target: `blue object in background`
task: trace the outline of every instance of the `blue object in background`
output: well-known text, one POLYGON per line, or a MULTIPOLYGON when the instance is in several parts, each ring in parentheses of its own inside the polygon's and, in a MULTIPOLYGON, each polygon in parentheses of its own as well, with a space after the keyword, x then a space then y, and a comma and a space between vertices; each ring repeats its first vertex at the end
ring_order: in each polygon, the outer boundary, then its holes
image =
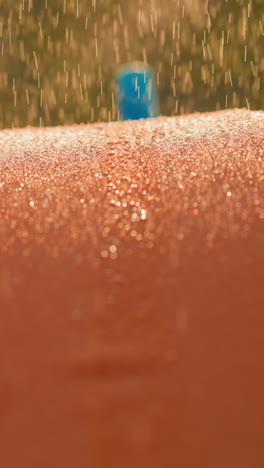
POLYGON ((143 118, 156 117, 160 114, 159 109, 158 95, 156 83, 155 75, 151 67, 140 62, 137 62, 123 66, 116 75, 117 93, 117 97, 120 113, 120 118, 123 120, 135 120, 143 118))

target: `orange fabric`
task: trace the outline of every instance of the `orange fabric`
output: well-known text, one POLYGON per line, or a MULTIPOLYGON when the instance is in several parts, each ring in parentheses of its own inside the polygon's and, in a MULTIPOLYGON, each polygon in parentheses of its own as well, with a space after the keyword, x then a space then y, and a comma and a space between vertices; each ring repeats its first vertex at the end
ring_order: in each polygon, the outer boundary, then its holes
POLYGON ((263 273, 264 269, 264 113, 240 110, 143 121, 41 129, 8 130, 0 133, 0 234, 0 357, 0 425, 1 465, 5 468, 91 468, 264 467, 263 419, 264 305, 263 273))

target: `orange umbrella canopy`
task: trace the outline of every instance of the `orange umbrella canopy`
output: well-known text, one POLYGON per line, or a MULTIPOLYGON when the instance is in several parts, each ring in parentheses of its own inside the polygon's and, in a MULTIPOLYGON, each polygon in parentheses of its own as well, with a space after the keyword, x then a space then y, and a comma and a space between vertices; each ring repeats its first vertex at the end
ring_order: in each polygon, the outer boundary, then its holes
POLYGON ((236 110, 171 118, 161 118, 142 121, 38 129, 6 130, 0 133, 0 351, 1 361, 0 384, 0 424, 1 458, 6 468, 64 467, 93 468, 251 466, 253 452, 258 467, 262 465, 264 402, 263 358, 264 294, 263 286, 264 260, 264 113, 236 110))

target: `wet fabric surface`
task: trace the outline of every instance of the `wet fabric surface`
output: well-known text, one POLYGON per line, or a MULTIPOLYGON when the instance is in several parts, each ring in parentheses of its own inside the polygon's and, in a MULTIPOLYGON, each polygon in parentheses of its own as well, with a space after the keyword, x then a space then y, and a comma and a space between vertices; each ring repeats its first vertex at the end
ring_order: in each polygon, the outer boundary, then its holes
POLYGON ((264 113, 238 110, 171 118, 150 119, 145 121, 6 131, 0 132, 0 348, 1 362, 0 385, 0 431, 2 459, 6 468, 27 467, 141 467, 261 467, 264 461, 263 420, 264 415, 263 342, 264 308, 264 178, 263 149, 264 113))

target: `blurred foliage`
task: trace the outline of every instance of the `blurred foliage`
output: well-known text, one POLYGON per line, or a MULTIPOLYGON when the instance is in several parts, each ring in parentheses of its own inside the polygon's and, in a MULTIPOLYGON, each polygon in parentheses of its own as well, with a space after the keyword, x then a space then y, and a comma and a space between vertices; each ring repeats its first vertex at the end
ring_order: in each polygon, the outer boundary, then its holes
POLYGON ((114 120, 119 117, 115 99, 114 76, 117 68, 123 63, 135 60, 148 61, 156 70, 161 102, 162 113, 171 115, 233 107, 264 108, 264 48, 264 0, 18 0, 0 0, 0 128, 30 125, 53 125, 70 123, 114 120))

